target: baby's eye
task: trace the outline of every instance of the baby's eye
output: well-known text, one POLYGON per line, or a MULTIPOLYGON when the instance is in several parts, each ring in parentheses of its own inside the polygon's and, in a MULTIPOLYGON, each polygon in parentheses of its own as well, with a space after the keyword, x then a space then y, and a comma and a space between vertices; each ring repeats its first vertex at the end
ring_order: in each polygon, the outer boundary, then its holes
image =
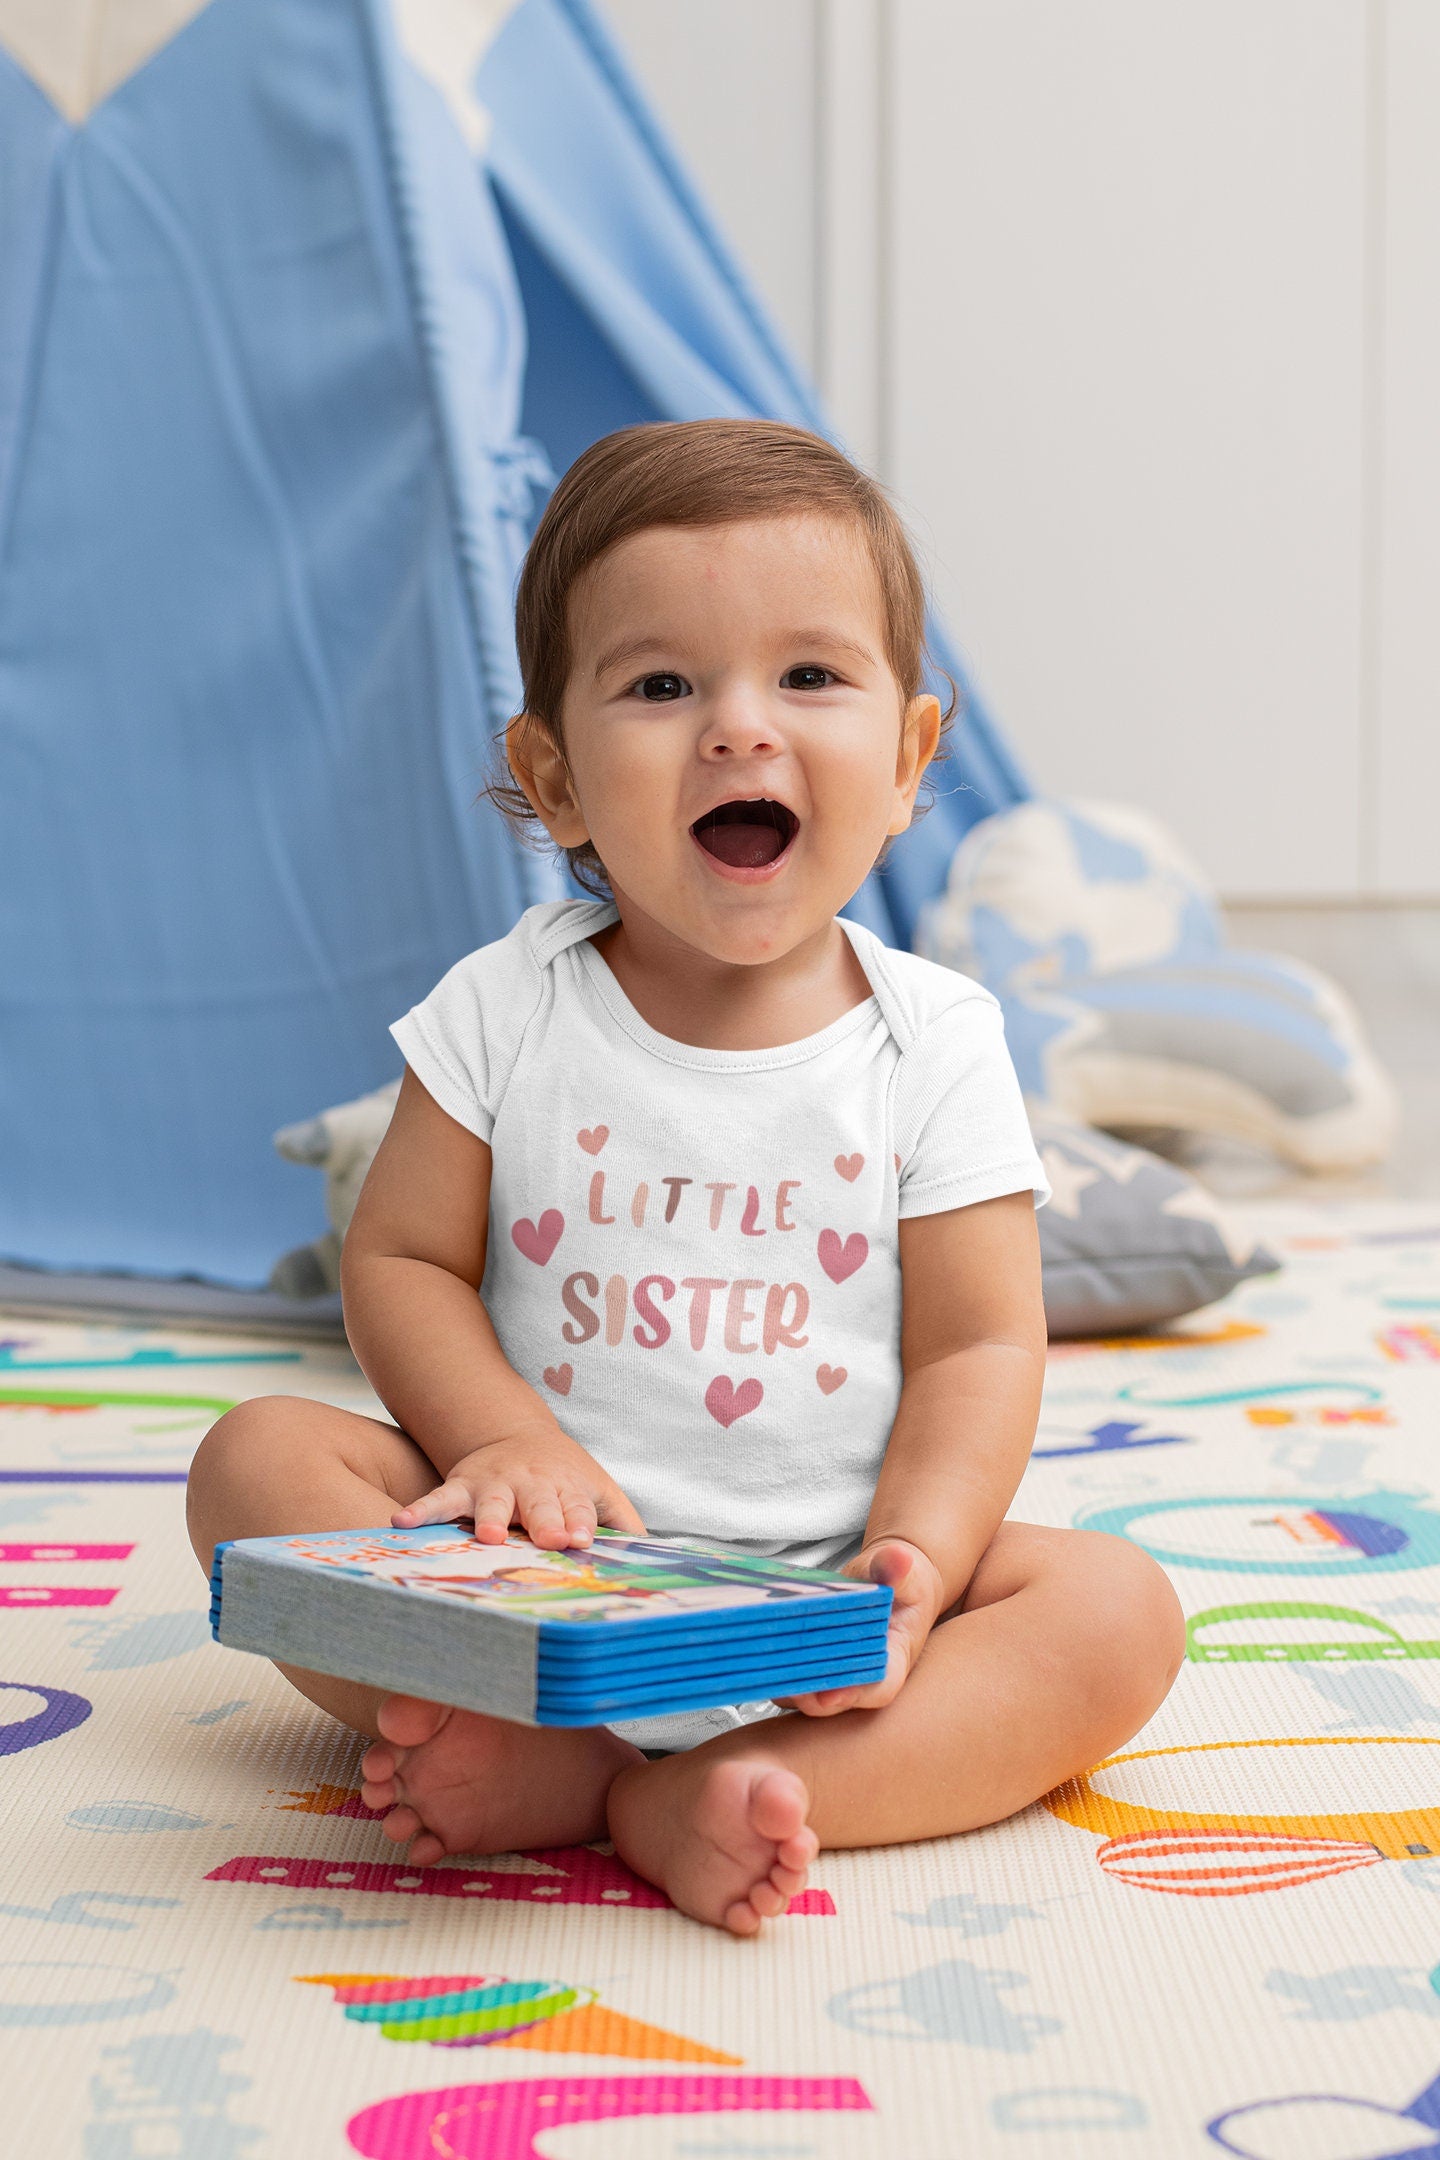
POLYGON ((671 701, 688 694, 688 686, 684 679, 673 673, 662 672, 649 675, 639 680, 633 687, 636 694, 646 701, 655 702, 671 701))
POLYGON ((824 689, 834 680, 829 670, 815 665, 801 665, 791 668, 782 678, 781 687, 798 690, 824 689))

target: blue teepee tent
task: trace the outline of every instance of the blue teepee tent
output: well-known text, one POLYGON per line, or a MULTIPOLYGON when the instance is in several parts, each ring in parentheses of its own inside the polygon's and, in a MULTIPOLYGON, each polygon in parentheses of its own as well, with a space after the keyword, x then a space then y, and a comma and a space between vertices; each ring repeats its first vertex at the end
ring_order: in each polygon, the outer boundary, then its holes
MULTIPOLYGON (((77 50, 69 12, 0 0, 0 1257, 32 1265, 262 1282, 276 1254, 313 1231, 316 1194, 270 1153, 274 1127, 390 1078, 396 1061, 385 1026, 465 950, 502 934, 528 903, 573 889, 549 862, 518 848, 477 792, 517 693, 510 627, 513 581, 546 477, 598 434, 638 420, 750 412, 824 424, 665 147, 585 0, 495 0, 448 12, 417 0, 153 0, 77 50)), ((941 798, 849 910, 901 943, 968 823, 1026 790, 969 689, 941 798)))

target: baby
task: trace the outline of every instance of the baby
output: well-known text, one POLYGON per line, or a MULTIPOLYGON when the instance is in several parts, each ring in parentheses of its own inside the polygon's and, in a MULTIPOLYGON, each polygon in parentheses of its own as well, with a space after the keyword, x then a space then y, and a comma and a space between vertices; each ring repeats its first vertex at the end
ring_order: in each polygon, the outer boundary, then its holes
POLYGON ((223 1416, 200 1447, 189 1488, 192 1540, 207 1569, 217 1539, 473 1518, 478 1539, 499 1543, 513 1524, 544 1548, 585 1547, 598 1527, 705 1536, 892 1586, 888 1672, 880 1683, 723 1712, 584 1731, 530 1728, 298 1669, 286 1674, 312 1701, 370 1737, 362 1794, 414 1860, 611 1838, 622 1857, 692 1916, 748 1936, 801 1889, 817 1850, 931 1838, 998 1821, 1117 1749, 1162 1703, 1184 1651, 1181 1613, 1163 1572, 1124 1540, 1006 1520, 1036 1430, 1046 1344, 1034 1209, 1048 1197, 993 997, 969 979, 903 952, 838 914, 910 818, 947 721, 923 685, 923 592, 906 536, 882 491, 821 438, 765 421, 715 421, 630 428, 589 448, 556 489, 527 554, 516 607, 525 707, 506 732, 512 785, 488 790, 523 832, 548 834, 592 898, 532 906, 507 936, 463 958, 393 1030, 407 1064, 398 1103, 345 1241, 342 1284, 350 1343, 393 1424, 294 1397, 257 1398, 223 1416))

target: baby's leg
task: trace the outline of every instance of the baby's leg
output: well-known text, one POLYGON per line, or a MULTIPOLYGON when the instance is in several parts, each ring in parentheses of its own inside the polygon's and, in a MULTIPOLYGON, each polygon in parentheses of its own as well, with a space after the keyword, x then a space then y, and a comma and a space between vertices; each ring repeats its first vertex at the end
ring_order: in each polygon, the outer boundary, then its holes
MULTIPOLYGON (((378 1741, 363 1758, 364 1796, 371 1806, 390 1808, 383 1834, 400 1843, 417 1836, 411 1857, 422 1865, 445 1851, 486 1852, 581 1842, 605 1834, 605 1793, 618 1770, 643 1759, 637 1750, 608 1731, 545 1731, 409 1698, 352 1681, 281 1664, 279 1670, 308 1698, 348 1725, 378 1741)), ((394 1426, 309 1399, 274 1396, 246 1401, 220 1419, 197 1450, 186 1495, 191 1542, 208 1575, 216 1543, 229 1539, 333 1529, 386 1527, 395 1512, 436 1487, 438 1474, 420 1448, 394 1426)))
MULTIPOLYGON (((246 1401, 222 1417, 204 1438, 192 1463, 187 1489, 187 1516, 192 1545, 208 1574, 216 1544, 227 1540, 313 1531, 387 1526, 393 1513, 436 1485, 436 1474, 421 1450, 394 1426, 304 1398, 269 1396, 246 1401)), ((381 1690, 331 1676, 279 1667, 312 1700, 355 1729, 374 1735, 381 1690)))
POLYGON ((719 1736, 686 1755, 634 1766, 618 1777, 609 1797, 610 1829, 622 1856, 692 1914, 747 1934, 783 1905, 789 1882, 816 1849, 906 1842, 954 1833, 1002 1820, 1119 1748, 1160 1707, 1184 1656, 1184 1620, 1169 1581, 1149 1557, 1117 1537, 1005 1523, 986 1552, 959 1607, 937 1625, 899 1696, 884 1709, 847 1711, 830 1718, 793 1714, 719 1736))

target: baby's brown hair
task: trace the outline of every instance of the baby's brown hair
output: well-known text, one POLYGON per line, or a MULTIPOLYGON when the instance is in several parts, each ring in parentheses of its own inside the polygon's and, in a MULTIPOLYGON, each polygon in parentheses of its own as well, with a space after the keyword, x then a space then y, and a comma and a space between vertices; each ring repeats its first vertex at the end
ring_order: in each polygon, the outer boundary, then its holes
MULTIPOLYGON (((879 580, 885 624, 886 658, 906 703, 925 688, 925 599, 923 583, 904 527, 881 486, 822 437, 793 426, 765 420, 715 419, 636 426, 613 433, 594 443, 571 465, 549 500, 526 554, 517 589, 516 638, 527 725, 542 725, 565 761, 562 708, 572 661, 568 601, 579 580, 610 548, 637 533, 660 526, 699 527, 807 512, 851 520, 860 528, 879 580)), ((483 791, 528 845, 549 844, 544 826, 514 777, 486 784, 483 791)), ((576 883, 599 899, 611 897, 604 864, 589 840, 563 850, 576 883)))

